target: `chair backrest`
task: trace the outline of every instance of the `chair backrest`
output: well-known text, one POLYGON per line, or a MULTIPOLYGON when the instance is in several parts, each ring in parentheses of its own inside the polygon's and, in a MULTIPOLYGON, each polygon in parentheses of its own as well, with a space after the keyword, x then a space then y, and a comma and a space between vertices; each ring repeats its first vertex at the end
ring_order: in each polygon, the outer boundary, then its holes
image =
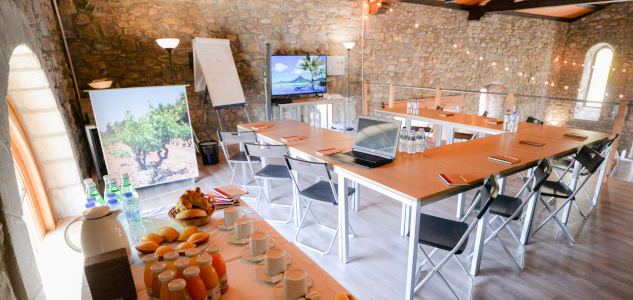
POLYGON ((484 111, 482 114, 483 117, 487 117, 488 113, 488 111, 484 111))
POLYGON ((445 109, 441 106, 437 105, 435 109, 438 110, 442 111, 445 109))
POLYGON ((246 155, 249 157, 252 156, 256 157, 269 158, 282 158, 288 154, 288 149, 286 145, 266 145, 250 143, 244 143, 246 155))
POLYGON ((548 159, 542 159, 537 166, 534 171, 534 182, 533 189, 534 191, 539 190, 541 186, 548 178, 551 174, 552 172, 552 168, 551 164, 548 159))
POLYGON ((251 131, 232 132, 228 132, 218 131, 217 133, 219 141, 222 143, 230 144, 241 143, 257 143, 257 137, 255 132, 251 131))
POLYGON ((544 122, 531 116, 529 116, 526 120, 527 123, 531 123, 540 125, 544 124, 544 122))
POLYGON ((576 155, 575 159, 586 169, 592 174, 597 170, 604 160, 604 157, 601 156, 600 153, 586 146, 583 146, 576 155))
POLYGON ((480 192, 480 203, 484 203, 476 217, 477 219, 481 219, 488 209, 496 197, 497 197, 499 188, 497 180, 495 176, 491 175, 486 179, 480 192))
POLYGON ((601 153, 605 150, 610 146, 612 145, 615 140, 619 137, 619 134, 615 134, 613 137, 602 140, 601 142, 594 147, 591 147, 594 149, 600 153, 601 153))
POLYGON ((305 174, 321 178, 326 178, 331 181, 331 176, 328 167, 328 163, 314 162, 309 161, 288 157, 290 156, 285 156, 284 158, 287 166, 290 171, 294 171, 301 174, 305 174))

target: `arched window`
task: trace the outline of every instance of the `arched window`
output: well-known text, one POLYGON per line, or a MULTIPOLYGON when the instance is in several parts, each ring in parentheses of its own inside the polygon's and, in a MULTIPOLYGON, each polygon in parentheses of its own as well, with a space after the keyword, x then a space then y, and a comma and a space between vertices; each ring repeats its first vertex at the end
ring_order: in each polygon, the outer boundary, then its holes
MULTIPOLYGON (((609 45, 604 43, 595 45, 588 51, 585 61, 585 69, 583 73, 583 77, 581 83, 581 89, 579 98, 591 101, 595 101, 602 102, 604 99, 612 61, 614 54, 613 48, 609 45)), ((592 107, 601 107, 601 103, 594 103, 590 102, 585 105, 592 107)))

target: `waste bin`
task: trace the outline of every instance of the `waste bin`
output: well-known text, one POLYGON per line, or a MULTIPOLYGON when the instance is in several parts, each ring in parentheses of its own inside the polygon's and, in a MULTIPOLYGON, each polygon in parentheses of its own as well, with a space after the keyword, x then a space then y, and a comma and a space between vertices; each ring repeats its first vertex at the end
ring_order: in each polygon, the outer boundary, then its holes
POLYGON ((199 142, 198 145, 199 151, 202 157, 203 163, 205 165, 213 165, 219 163, 219 151, 218 142, 211 140, 213 141, 207 141, 199 142))

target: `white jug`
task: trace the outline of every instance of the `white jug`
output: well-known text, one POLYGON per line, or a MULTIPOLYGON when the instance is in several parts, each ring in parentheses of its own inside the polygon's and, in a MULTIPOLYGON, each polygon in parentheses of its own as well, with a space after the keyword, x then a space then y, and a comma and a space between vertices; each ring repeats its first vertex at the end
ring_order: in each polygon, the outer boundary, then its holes
POLYGON ((80 217, 75 218, 66 228, 64 234, 65 240, 69 247, 76 251, 84 254, 84 257, 89 257, 125 247, 129 260, 131 253, 128 238, 121 224, 117 219, 117 215, 123 211, 119 210, 110 212, 108 206, 101 206, 85 210, 80 217), (77 221, 83 221, 80 235, 81 247, 79 247, 70 240, 68 236, 68 228, 77 221))

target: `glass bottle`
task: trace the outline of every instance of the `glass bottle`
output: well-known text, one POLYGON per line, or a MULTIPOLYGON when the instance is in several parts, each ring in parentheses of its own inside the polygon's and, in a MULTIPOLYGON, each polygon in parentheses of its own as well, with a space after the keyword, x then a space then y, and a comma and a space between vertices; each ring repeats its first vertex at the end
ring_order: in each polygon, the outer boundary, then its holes
POLYGON ((177 278, 168 283, 169 294, 170 292, 169 300, 191 300, 191 298, 187 293, 185 289, 186 287, 186 282, 183 278, 177 278))
POLYGON ((508 125, 510 121, 510 111, 508 108, 505 113, 503 117, 503 128, 501 128, 505 131, 509 131, 508 126, 508 125))
POLYGON ((200 270, 200 276, 204 283, 207 291, 207 296, 209 300, 219 300, 221 296, 220 285, 220 280, 218 275, 212 264, 212 256, 205 254, 201 254, 198 259, 198 262, 200 270))
POLYGON ((88 187, 89 183, 94 182, 92 178, 86 178, 83 180, 85 191, 85 192, 86 197, 89 197, 89 189, 88 187))
POLYGON ((148 292, 151 296, 152 284, 152 275, 151 268, 158 260, 158 256, 154 253, 146 255, 142 258, 142 260, 145 268, 144 269, 144 280, 145 286, 148 291, 148 292))
POLYGON ((189 266, 183 271, 183 275, 186 282, 186 290, 190 297, 194 300, 207 300, 206 287, 203 281, 200 277, 200 269, 196 266, 189 266))
POLYGON ((166 264, 163 262, 156 262, 150 267, 151 275, 152 275, 151 280, 151 288, 147 288, 148 294, 154 298, 160 298, 161 281, 160 283, 159 278, 160 273, 166 271, 166 264))
POLYGON ((419 113, 419 104, 418 99, 415 99, 415 101, 413 107, 413 115, 418 115, 419 113))
POLYGON ((217 246, 212 246, 206 249, 208 254, 212 256, 212 264, 218 275, 220 279, 220 286, 221 294, 225 294, 229 288, 227 277, 227 272, 226 265, 221 255, 217 246))
POLYGON ((183 278, 183 270, 189 266, 189 259, 185 257, 181 257, 177 259, 176 260, 175 264, 176 272, 176 278, 183 278))
POLYGON ((412 129, 411 129, 408 136, 407 149, 407 153, 411 154, 415 154, 415 145, 416 131, 412 129))
POLYGON ((202 250, 203 249, 197 248, 190 248, 192 249, 188 249, 185 251, 185 255, 190 261, 190 266, 194 266, 198 267, 199 266, 197 260, 198 262, 199 255, 201 254, 202 250))
MULTIPOLYGON (((108 206, 110 207, 110 211, 114 211, 117 210, 122 209, 121 205, 114 195, 114 194, 110 193, 112 194, 108 194, 108 206)), ((125 213, 121 213, 117 216, 117 220, 123 225, 125 224, 125 213)))
POLYGON ((164 262, 165 261, 167 269, 176 272, 175 263, 175 262, 179 257, 179 253, 175 251, 170 251, 172 252, 165 253, 163 257, 164 262))
POLYGON ((406 152, 406 146, 408 138, 408 131, 406 127, 403 127, 401 130, 399 138, 399 143, 398 148, 399 152, 406 152))
POLYGON ((412 99, 408 99, 407 104, 406 110, 406 114, 412 114, 412 107, 413 109, 412 105, 413 105, 412 99))
POLYGON ((169 282, 173 280, 175 276, 175 272, 172 270, 165 270, 159 274, 158 279, 160 282, 160 300, 169 300, 170 293, 168 287, 169 282))
POLYGON ((93 182, 89 183, 88 184, 88 197, 93 197, 95 198, 95 202, 101 205, 102 206, 106 205, 106 204, 103 198, 99 192, 96 187, 96 184, 93 182))
POLYGON ((425 148, 424 144, 425 138, 424 130, 420 129, 416 132, 416 144, 415 142, 416 149, 416 153, 420 153, 424 152, 425 148))

